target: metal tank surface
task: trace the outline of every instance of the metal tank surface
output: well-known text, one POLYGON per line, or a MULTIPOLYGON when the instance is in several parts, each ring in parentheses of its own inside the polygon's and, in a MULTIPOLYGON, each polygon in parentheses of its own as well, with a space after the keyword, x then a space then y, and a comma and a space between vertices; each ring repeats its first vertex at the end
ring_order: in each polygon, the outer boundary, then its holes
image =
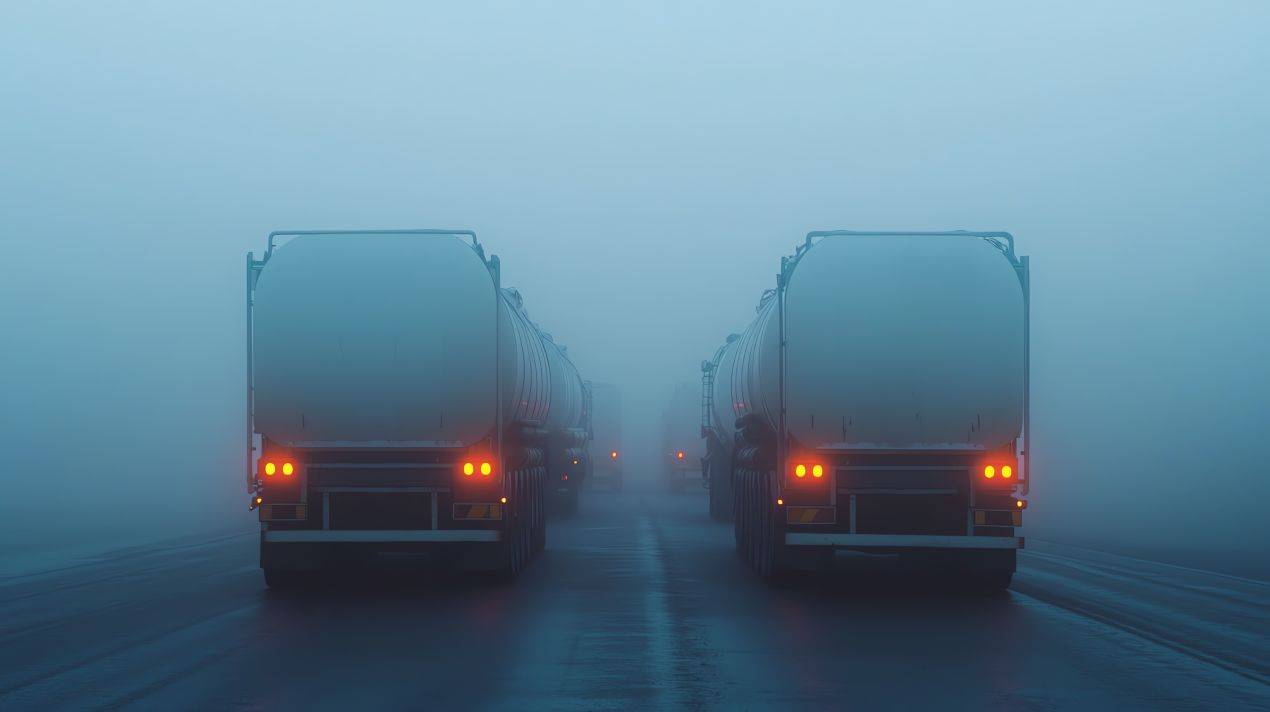
POLYGON ((1015 255, 1013 236, 1002 232, 831 232, 810 232, 792 256, 783 258, 775 289, 765 292, 747 329, 731 336, 703 366, 702 434, 709 452, 704 460, 712 517, 735 518, 738 547, 761 574, 769 576, 839 548, 895 552, 940 551, 971 572, 967 578, 995 591, 1008 585, 1023 538, 1018 536, 1030 478, 1028 410, 1029 259, 1015 255))
MULTIPOLYGON (((942 235, 870 235, 822 239, 799 253, 785 274, 785 413, 787 432, 807 448, 991 448, 1003 446, 1019 434, 1024 407, 1024 297, 1012 264, 997 246, 976 236, 942 235)), ((753 414, 775 429, 780 428, 781 380, 780 327, 776 292, 767 292, 748 328, 722 352, 713 385, 714 427, 731 437, 738 419, 753 414)))
MULTIPOLYGON (((253 321, 255 421, 257 431, 276 442, 297 447, 334 446, 437 447, 467 446, 489 436, 496 423, 496 325, 508 317, 485 263, 469 244, 455 236, 364 235, 297 236, 274 249, 255 284, 253 321)), ((510 329, 512 343, 527 344, 508 365, 504 380, 522 392, 508 395, 508 402, 526 401, 525 411, 534 416, 547 410, 547 399, 537 362, 545 361, 542 345, 533 343, 529 330, 510 329)))
POLYGON ((272 233, 263 260, 248 254, 248 485, 262 520, 262 565, 272 585, 292 570, 320 568, 330 548, 389 546, 446 547, 489 542, 495 567, 512 574, 545 542, 545 502, 552 473, 573 471, 576 490, 588 471, 589 392, 565 351, 531 321, 518 291, 501 287, 499 258, 488 256, 471 231, 403 230, 399 231, 305 231, 272 233))

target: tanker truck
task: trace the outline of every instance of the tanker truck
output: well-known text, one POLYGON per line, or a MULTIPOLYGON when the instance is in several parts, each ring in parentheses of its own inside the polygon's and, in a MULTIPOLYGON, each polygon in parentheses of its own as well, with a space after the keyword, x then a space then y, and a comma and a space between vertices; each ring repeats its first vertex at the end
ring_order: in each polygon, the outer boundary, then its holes
POLYGON ((592 446, 595 452, 595 458, 592 470, 592 483, 606 486, 615 491, 620 491, 623 486, 623 463, 626 453, 623 446, 622 407, 621 393, 617 386, 609 383, 597 383, 592 386, 594 413, 592 419, 592 446))
POLYGON ((419 229, 383 231, 292 231, 271 233, 262 260, 247 254, 247 479, 251 508, 260 511, 260 566, 269 587, 295 584, 310 572, 385 558, 419 558, 513 576, 545 543, 548 472, 572 472, 581 479, 589 467, 584 384, 564 351, 530 320, 518 291, 502 287, 498 256, 488 256, 472 231, 419 229))
POLYGON ((712 515, 732 519, 737 552, 764 578, 825 565, 839 549, 898 555, 986 590, 1008 587, 1023 540, 1018 534, 1028 490, 1029 260, 1015 255, 1013 236, 1003 232, 830 232, 810 232, 792 256, 783 257, 775 288, 762 294, 755 318, 741 334, 732 336, 703 365, 703 433, 712 515))

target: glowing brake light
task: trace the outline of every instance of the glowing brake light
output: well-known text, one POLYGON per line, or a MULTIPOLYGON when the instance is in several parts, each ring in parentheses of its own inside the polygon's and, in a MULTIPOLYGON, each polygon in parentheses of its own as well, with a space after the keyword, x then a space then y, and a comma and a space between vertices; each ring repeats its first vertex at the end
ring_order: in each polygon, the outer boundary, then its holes
POLYGON ((492 472, 492 467, 491 462, 485 461, 480 464, 480 471, 483 476, 489 476, 492 472))
POLYGON ((1002 478, 1006 479, 1010 479, 1013 473, 1012 470, 1012 466, 1006 465, 1001 468, 1001 474, 1002 478))
POLYGON ((462 471, 465 476, 470 476, 474 474, 475 470, 475 466, 473 462, 468 461, 463 463, 462 471))
POLYGON ((812 468, 812 476, 815 478, 821 478, 824 474, 824 470, 823 466, 819 464, 815 464, 812 468))
POLYGON ((993 479, 996 474, 996 468, 992 465, 988 465, 984 467, 983 473, 985 478, 989 479, 993 479))
POLYGON ((276 470, 276 465, 272 462, 266 462, 264 466, 264 471, 267 476, 271 476, 275 474, 276 470))
POLYGON ((807 473, 807 469, 806 465, 802 464, 796 464, 794 471, 796 478, 805 478, 807 473))
POLYGON ((282 472, 284 476, 289 476, 293 475, 295 470, 294 465, 290 462, 285 462, 282 466, 282 472))

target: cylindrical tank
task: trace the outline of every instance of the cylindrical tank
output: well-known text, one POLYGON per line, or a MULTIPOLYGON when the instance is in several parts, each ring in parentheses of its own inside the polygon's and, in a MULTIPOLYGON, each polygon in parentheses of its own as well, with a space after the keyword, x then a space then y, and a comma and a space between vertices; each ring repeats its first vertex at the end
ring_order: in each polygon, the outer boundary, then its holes
POLYGON ((253 376, 256 430, 276 443, 299 447, 466 447, 494 434, 500 398, 505 424, 522 423, 544 428, 577 427, 581 421, 581 381, 569 360, 529 321, 517 292, 497 289, 493 266, 476 246, 454 235, 300 235, 276 247, 260 272, 254 289, 253 376))
POLYGON ((545 427, 554 432, 585 427, 584 413, 583 382, 576 368, 567 355, 565 348, 556 344, 548 337, 546 345, 547 360, 549 365, 551 386, 550 405, 545 427))
MULTIPOLYGON (((998 244, 975 235, 951 233, 932 235, 831 236, 810 244, 785 268, 784 321, 786 348, 784 400, 787 434, 803 447, 840 449, 921 448, 991 449, 1004 446, 1020 435, 1023 410, 1025 309, 1021 284, 1012 264, 998 244)), ((720 350, 714 363, 712 427, 729 443, 735 438, 737 421, 748 415, 778 432, 782 393, 780 351, 781 307, 779 294, 769 291, 760 303, 757 315, 744 332, 720 350)))

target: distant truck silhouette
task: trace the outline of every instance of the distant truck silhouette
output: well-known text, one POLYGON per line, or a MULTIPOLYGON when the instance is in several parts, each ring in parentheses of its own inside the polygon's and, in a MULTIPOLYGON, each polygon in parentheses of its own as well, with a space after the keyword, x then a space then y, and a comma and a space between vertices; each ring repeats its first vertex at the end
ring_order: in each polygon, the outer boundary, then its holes
POLYGON ((361 564, 382 554, 422 554, 463 566, 514 575, 545 542, 549 474, 566 473, 579 484, 589 469, 586 387, 563 349, 529 319, 518 292, 501 286, 499 259, 489 256, 470 231, 409 230, 352 232, 314 231, 272 233, 263 260, 247 256, 248 486, 261 523, 260 563, 269 586, 293 584, 305 573, 343 564, 361 564))
POLYGON ((623 424, 621 392, 615 385, 604 383, 593 383, 592 387, 593 401, 591 450, 594 454, 592 476, 592 483, 619 491, 623 488, 623 463, 626 456, 623 439, 623 424))
POLYGON ((669 398, 662 416, 663 428, 659 461, 664 473, 666 486, 670 491, 677 492, 690 488, 700 492, 703 484, 702 475, 702 460, 705 450, 701 435, 701 390, 698 384, 689 382, 677 384, 669 398))
POLYGON ((997 591, 1009 585, 1023 538, 1017 535, 1028 486, 1029 261, 1015 255, 1013 236, 998 232, 893 233, 811 232, 793 255, 782 259, 776 287, 762 295, 755 318, 742 334, 732 336, 703 367, 703 427, 711 514, 733 520, 737 550, 764 577, 823 563, 839 548, 908 555, 939 569, 952 569, 974 586, 997 591))

